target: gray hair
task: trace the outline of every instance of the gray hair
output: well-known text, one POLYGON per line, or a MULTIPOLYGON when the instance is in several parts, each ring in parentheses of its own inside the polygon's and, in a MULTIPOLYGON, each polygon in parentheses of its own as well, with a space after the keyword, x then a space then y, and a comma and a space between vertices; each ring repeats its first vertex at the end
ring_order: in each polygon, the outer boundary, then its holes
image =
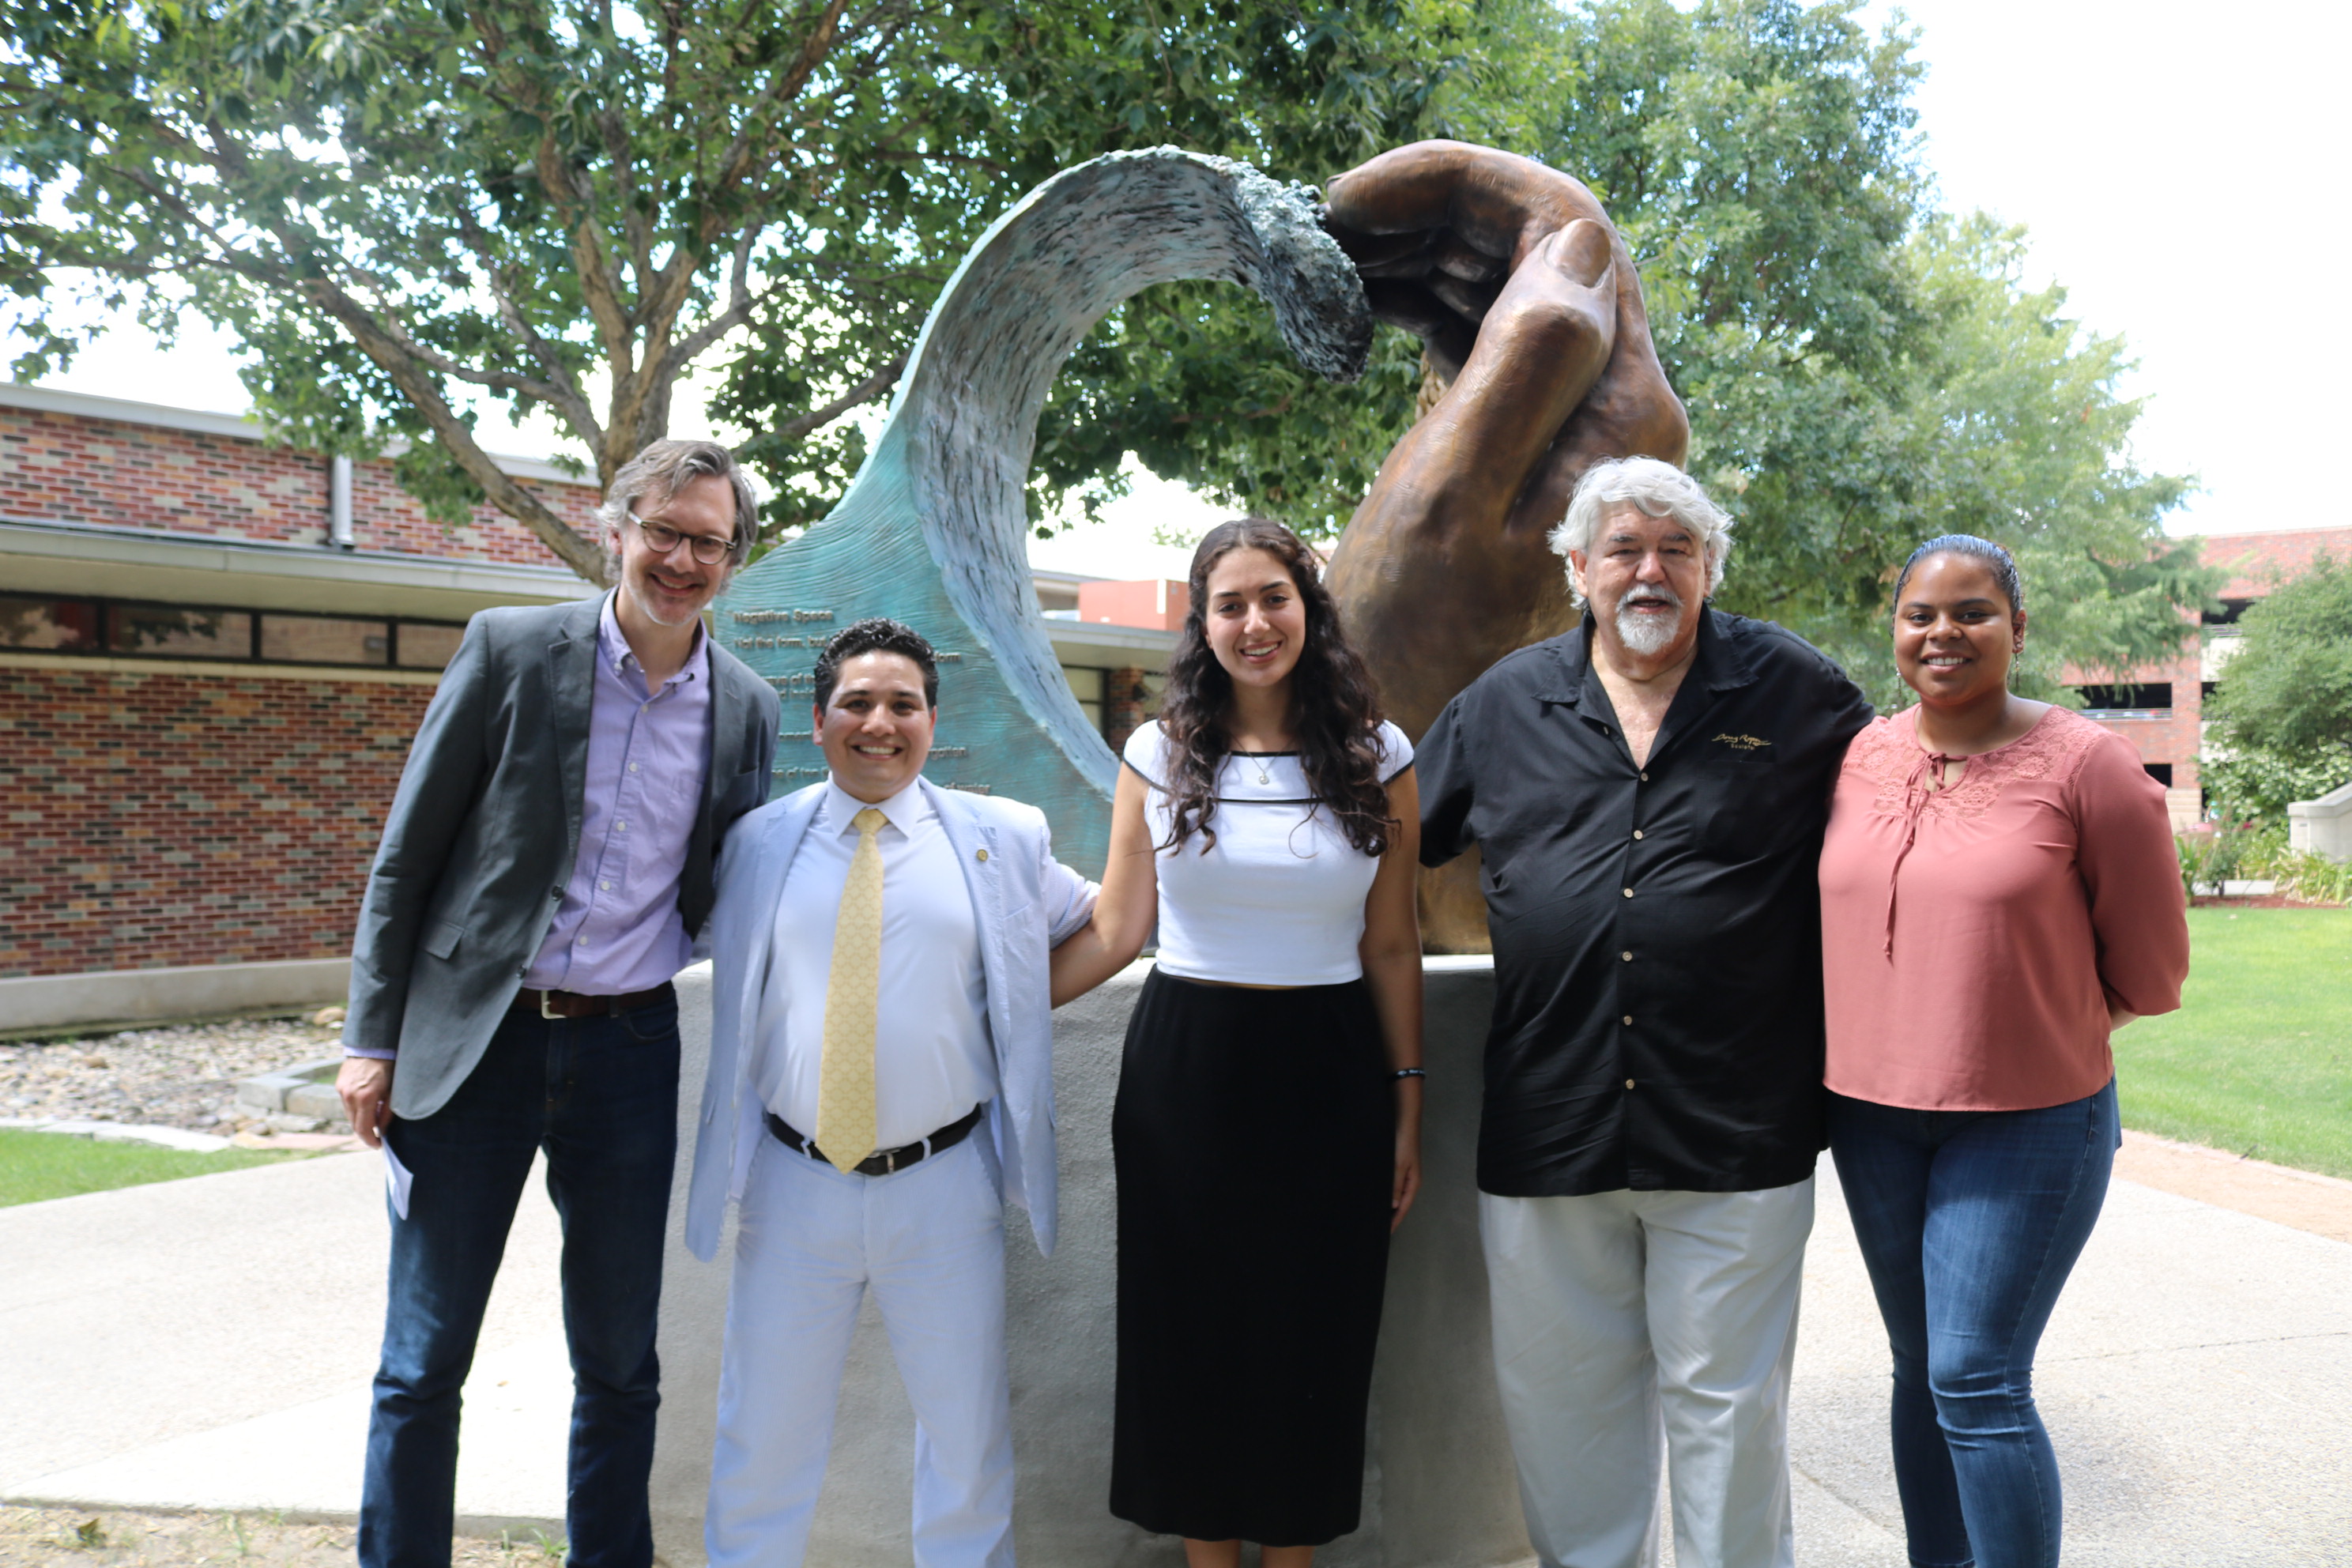
POLYGON ((686 484, 707 475, 723 478, 730 483, 735 500, 735 539, 730 560, 739 566, 751 550, 757 531, 757 501, 748 478, 727 447, 711 441, 661 439, 649 444, 619 470, 595 514, 605 528, 617 535, 637 500, 651 493, 665 504, 686 484))
MULTIPOLYGON (((1707 592, 1711 596, 1720 585, 1731 543, 1732 518, 1713 503, 1695 479, 1670 463, 1646 457, 1633 457, 1596 463, 1580 480, 1562 521, 1549 534, 1549 547, 1566 562, 1571 551, 1588 554, 1605 514, 1617 506, 1631 504, 1651 517, 1671 517, 1687 528, 1702 545, 1708 568, 1707 592)), ((1570 594, 1579 607, 1584 599, 1570 562, 1570 594)))

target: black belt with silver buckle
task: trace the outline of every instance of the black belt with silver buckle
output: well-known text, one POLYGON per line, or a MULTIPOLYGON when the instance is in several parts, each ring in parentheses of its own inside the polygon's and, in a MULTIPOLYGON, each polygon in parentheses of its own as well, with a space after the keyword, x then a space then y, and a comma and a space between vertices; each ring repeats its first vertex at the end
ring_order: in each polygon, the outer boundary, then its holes
POLYGON ((543 991, 527 987, 520 991, 512 1006, 513 1011, 551 1019, 614 1016, 675 998, 674 985, 666 982, 662 985, 646 990, 611 995, 593 995, 558 990, 543 991))
MULTIPOLYGON (((959 1120, 941 1128, 925 1139, 898 1148, 877 1152, 853 1168, 856 1173, 872 1176, 892 1173, 930 1155, 941 1152, 961 1142, 982 1120, 985 1104, 977 1105, 959 1120)), ((815 1144, 771 1111, 764 1113, 766 1126, 772 1136, 788 1147, 818 1162, 827 1160, 815 1144)))

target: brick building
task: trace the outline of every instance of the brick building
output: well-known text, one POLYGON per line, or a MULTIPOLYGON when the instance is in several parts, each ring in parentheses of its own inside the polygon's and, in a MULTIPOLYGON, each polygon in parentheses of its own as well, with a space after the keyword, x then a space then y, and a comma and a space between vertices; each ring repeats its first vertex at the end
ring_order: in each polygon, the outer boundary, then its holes
MULTIPOLYGON (((350 463, 264 443, 253 424, 232 416, 0 384, 0 1031, 198 1015, 340 998, 364 873, 418 721, 470 615, 495 605, 561 603, 593 591, 519 524, 486 507, 454 529, 433 523, 382 462, 350 463)), ((1109 738, 1122 739, 1151 702, 1175 635, 1159 626, 1078 625, 1067 613, 1046 623, 1076 695, 1109 738)), ((501 462, 575 527, 591 530, 595 488, 542 462, 501 462)), ((1082 577, 1038 574, 1042 608, 1074 607, 1082 577)))
MULTIPOLYGON (((231 1010, 339 994, 363 874, 415 725, 469 616, 492 605, 560 602, 590 591, 520 525, 487 507, 450 530, 429 521, 382 462, 348 463, 264 443, 243 419, 33 388, 0 386, 0 1028, 231 1010)), ((597 492, 549 465, 514 460, 505 466, 576 526, 588 527, 597 492)))
POLYGON ((2197 634, 2174 660, 2129 671, 2119 680, 2095 681, 2078 670, 2068 672, 2084 696, 2086 715, 2134 743, 2149 773, 2166 786, 2176 828, 2201 820, 2204 800, 2198 770, 2202 734, 2201 700, 2212 689, 2235 647, 2238 621, 2247 608, 2325 553, 2352 561, 2352 524, 2327 527, 2210 536, 2203 544, 2202 563, 2231 573, 2221 591, 2221 610, 2206 614, 2197 634))

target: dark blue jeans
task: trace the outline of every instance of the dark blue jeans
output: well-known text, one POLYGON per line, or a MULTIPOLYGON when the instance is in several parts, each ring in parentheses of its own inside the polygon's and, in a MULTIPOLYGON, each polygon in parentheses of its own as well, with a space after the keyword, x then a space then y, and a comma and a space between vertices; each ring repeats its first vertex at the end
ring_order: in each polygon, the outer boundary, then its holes
POLYGON ((2053 1568, 2059 1560, 2063 1508, 2054 1454, 2032 1395, 2032 1368, 2039 1338, 2102 1207, 2120 1131, 2113 1081, 2092 1097, 2053 1107, 2022 1111, 1922 1111, 1830 1096, 1830 1145, 1893 1349, 1892 1450, 1912 1563, 1921 1568, 2053 1568))
POLYGON ((460 1399, 495 1274, 536 1152, 546 1151, 549 1192, 562 1223, 562 1279, 564 1321, 575 1383, 568 1479, 567 1527, 572 1568, 646 1568, 652 1557, 647 1491, 658 1396, 655 1342, 665 1229, 675 1152, 679 1047, 674 999, 619 1016, 557 1021, 510 1015, 494 1035, 481 1061, 441 1111, 419 1121, 393 1121, 386 1136, 414 1177, 407 1219, 393 1218, 388 1312, 368 1443, 357 1557, 364 1568, 447 1568, 451 1555, 460 1399))

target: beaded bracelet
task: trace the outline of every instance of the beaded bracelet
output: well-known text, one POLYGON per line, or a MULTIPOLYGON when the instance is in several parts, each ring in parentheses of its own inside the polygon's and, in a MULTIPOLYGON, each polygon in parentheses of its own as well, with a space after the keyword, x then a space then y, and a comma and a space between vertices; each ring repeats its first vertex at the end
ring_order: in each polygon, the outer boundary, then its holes
POLYGON ((1408 1068, 1394 1070, 1391 1075, 1392 1080, 1399 1080, 1409 1078, 1419 1078, 1425 1079, 1427 1075, 1425 1069, 1419 1068, 1408 1068))

